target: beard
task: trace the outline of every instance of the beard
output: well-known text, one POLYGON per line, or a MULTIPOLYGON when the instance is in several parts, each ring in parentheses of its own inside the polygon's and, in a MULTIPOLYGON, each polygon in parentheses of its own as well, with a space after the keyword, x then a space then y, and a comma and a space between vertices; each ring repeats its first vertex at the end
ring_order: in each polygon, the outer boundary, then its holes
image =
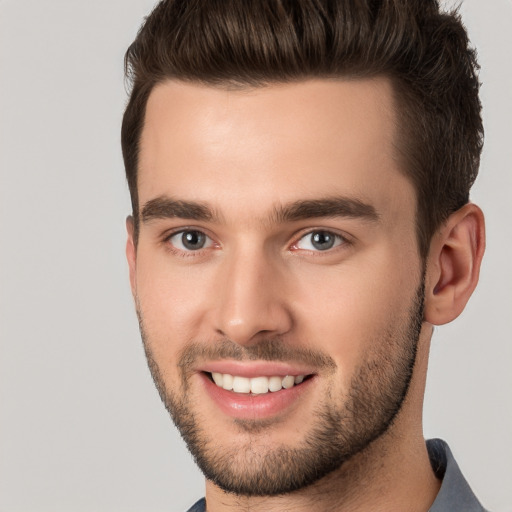
POLYGON ((327 374, 335 373, 337 366, 331 357, 321 352, 291 347, 278 339, 266 339, 254 346, 243 347, 229 340, 221 340, 215 344, 190 344, 181 353, 178 365, 181 376, 182 391, 178 393, 167 388, 163 376, 166 370, 160 367, 153 355, 150 338, 145 330, 141 310, 137 308, 142 338, 149 368, 161 398, 200 469, 208 480, 227 492, 242 496, 276 496, 303 489, 338 469, 388 431, 399 412, 407 395, 414 369, 424 310, 424 275, 407 314, 396 319, 377 340, 371 342, 372 350, 366 354, 364 362, 357 368, 345 393, 330 389, 319 401, 311 416, 315 422, 298 445, 265 446, 265 438, 271 435, 273 420, 233 420, 241 437, 237 439, 236 431, 231 445, 223 445, 208 432, 208 419, 195 410, 190 390, 191 366, 198 360, 220 359, 286 361, 305 362, 327 374))

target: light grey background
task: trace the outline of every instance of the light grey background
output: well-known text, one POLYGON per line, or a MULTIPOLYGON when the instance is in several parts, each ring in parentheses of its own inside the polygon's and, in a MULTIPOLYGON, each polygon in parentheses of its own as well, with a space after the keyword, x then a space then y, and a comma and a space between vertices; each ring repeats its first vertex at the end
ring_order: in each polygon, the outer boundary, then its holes
MULTIPOLYGON (((203 481, 157 397, 145 363, 129 291, 124 253, 124 218, 130 209, 118 138, 125 97, 122 69, 123 54, 154 0, 0 0, 0 512, 158 511, 181 512, 203 494, 203 481)), ((488 247, 479 288, 461 319, 435 332, 425 408, 425 435, 446 438, 478 496, 494 512, 512 512, 512 344, 511 339, 512 293, 512 140, 512 3, 508 0, 465 0, 461 10, 481 60, 482 97, 485 109, 486 147, 473 199, 483 207, 488 221, 488 247)))

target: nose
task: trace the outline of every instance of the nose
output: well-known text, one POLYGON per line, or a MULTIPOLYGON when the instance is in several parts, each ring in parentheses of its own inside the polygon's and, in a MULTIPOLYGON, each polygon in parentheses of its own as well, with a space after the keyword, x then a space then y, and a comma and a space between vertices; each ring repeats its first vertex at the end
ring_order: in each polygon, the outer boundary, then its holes
POLYGON ((257 344, 260 339, 283 335, 291 329, 293 323, 286 283, 285 272, 276 261, 262 250, 255 249, 235 252, 222 263, 223 267, 219 275, 218 292, 216 303, 214 321, 217 334, 227 338, 236 343, 247 346, 257 344))

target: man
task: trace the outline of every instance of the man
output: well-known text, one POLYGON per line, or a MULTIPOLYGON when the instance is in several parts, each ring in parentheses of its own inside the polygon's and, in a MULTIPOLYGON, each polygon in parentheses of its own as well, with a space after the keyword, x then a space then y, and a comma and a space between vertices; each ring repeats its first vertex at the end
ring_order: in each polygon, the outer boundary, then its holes
POLYGON ((147 20, 127 53, 127 71, 134 84, 123 121, 122 144, 134 215, 127 220, 130 279, 148 362, 159 393, 206 479, 206 497, 190 511, 428 511, 484 511, 463 478, 447 446, 440 440, 425 443, 422 432, 422 406, 432 326, 448 323, 461 313, 476 285, 484 249, 484 220, 481 210, 469 201, 469 190, 477 174, 483 138, 475 58, 457 14, 440 14, 437 0, 312 0, 161 1, 147 20))

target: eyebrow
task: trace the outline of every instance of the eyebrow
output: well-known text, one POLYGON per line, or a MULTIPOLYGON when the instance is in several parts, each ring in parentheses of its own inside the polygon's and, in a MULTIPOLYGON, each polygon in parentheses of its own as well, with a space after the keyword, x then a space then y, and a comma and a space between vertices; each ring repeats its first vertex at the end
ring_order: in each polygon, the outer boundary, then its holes
MULTIPOLYGON (((275 206, 270 216, 270 221, 274 223, 281 223, 298 221, 313 218, 333 218, 340 217, 361 219, 374 222, 378 221, 380 216, 373 205, 364 202, 359 199, 347 197, 329 197, 320 199, 300 200, 284 205, 275 206)), ((156 219, 179 218, 202 221, 219 221, 220 215, 205 203, 190 201, 178 200, 165 196, 160 196, 149 201, 142 207, 141 216, 143 222, 148 222, 156 219)))
POLYGON ((380 217, 374 206, 355 198, 345 197, 332 197, 328 198, 307 200, 300 200, 287 205, 276 207, 271 218, 277 222, 290 222, 304 220, 311 218, 332 218, 341 217, 362 219, 374 222, 378 221, 380 217))
POLYGON ((142 222, 146 222, 157 219, 175 218, 179 218, 203 221, 211 221, 218 218, 211 208, 202 203, 190 201, 176 200, 165 196, 162 196, 149 200, 143 207, 141 213, 142 222))

